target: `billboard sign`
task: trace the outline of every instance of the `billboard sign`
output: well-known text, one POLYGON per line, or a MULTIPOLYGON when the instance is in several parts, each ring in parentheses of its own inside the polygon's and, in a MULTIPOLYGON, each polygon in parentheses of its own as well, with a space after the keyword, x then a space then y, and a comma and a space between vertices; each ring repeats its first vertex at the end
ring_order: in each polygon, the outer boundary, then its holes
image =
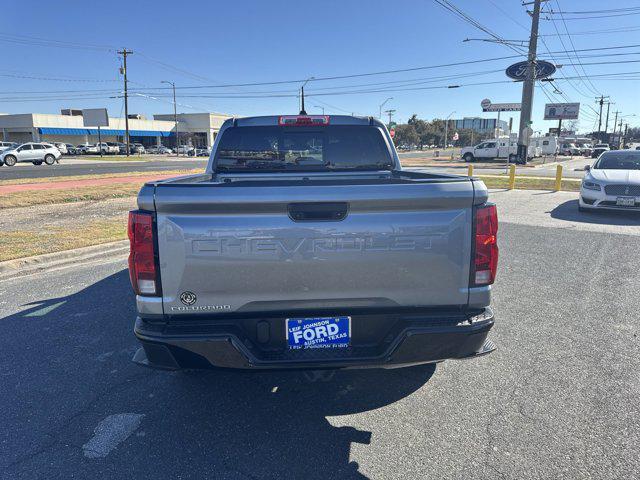
POLYGON ((551 103, 545 105, 544 120, 573 120, 578 119, 579 113, 580 103, 551 103))
MULTIPOLYGON (((528 61, 523 61, 510 65, 505 72, 508 77, 518 81, 522 81, 526 79, 528 61)), ((540 79, 548 77, 556 72, 556 66, 549 62, 541 60, 537 60, 535 66, 535 79, 540 79)))
POLYGON ((521 111, 521 103, 499 103, 493 104, 489 99, 485 99, 481 102, 482 112, 491 112, 514 111, 521 111))
POLYGON ((82 109, 83 119, 83 125, 86 127, 100 127, 109 126, 109 121, 108 116, 107 109, 102 108, 102 109, 82 109))

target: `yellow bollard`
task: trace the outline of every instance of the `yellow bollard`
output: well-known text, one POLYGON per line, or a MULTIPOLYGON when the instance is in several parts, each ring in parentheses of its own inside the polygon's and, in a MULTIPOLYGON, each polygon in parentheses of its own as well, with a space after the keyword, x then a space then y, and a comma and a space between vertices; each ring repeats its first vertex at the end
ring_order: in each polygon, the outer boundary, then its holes
POLYGON ((468 165, 468 175, 469 177, 473 176, 473 165, 468 165))
POLYGON ((516 166, 512 164, 509 168, 509 184, 508 189, 512 191, 515 187, 515 178, 516 166))
POLYGON ((555 186, 554 191, 560 191, 561 189, 562 176, 562 172, 563 168, 562 165, 557 165, 556 175, 555 182, 555 186))

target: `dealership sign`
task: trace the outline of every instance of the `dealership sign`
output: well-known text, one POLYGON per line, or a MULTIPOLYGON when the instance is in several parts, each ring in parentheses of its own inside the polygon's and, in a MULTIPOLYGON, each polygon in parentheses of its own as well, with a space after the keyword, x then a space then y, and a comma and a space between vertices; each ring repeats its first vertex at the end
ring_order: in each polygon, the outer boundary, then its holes
POLYGON ((521 103, 499 103, 493 104, 489 99, 485 99, 481 101, 482 112, 491 112, 514 111, 521 111, 521 103))
POLYGON ((553 103, 545 105, 544 120, 562 120, 566 119, 571 120, 578 119, 579 113, 580 103, 553 103))
MULTIPOLYGON (((518 81, 522 81, 526 79, 528 63, 528 61, 523 61, 514 64, 508 67, 505 72, 508 77, 518 81)), ((545 78, 555 73, 556 69, 555 65, 547 61, 537 60, 535 66, 535 79, 540 79, 545 78)))

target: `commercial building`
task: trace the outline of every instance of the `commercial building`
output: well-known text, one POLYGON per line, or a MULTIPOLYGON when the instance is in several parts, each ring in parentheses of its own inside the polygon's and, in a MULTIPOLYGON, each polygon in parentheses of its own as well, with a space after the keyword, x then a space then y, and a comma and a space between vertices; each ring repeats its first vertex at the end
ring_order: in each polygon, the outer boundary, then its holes
POLYGON ((491 133, 495 132, 496 128, 499 128, 501 134, 505 134, 508 133, 508 123, 502 120, 498 120, 494 118, 468 117, 465 117, 462 119, 453 120, 456 129, 470 129, 480 134, 491 133))
MULTIPOLYGON (((38 141, 77 144, 98 142, 98 128, 84 126, 81 111, 67 109, 61 114, 41 114, 33 113, 0 115, 0 137, 4 141, 21 142, 38 141)), ((188 114, 178 114, 178 132, 180 139, 180 145, 205 146, 211 147, 221 125, 230 115, 212 113, 192 113, 188 114)), ((162 144, 171 147, 176 147, 176 129, 173 115, 155 115, 153 120, 147 119, 139 115, 129 115, 129 133, 131 143, 140 143, 146 146, 162 144)), ((125 142, 125 118, 115 118, 109 117, 109 125, 100 129, 101 141, 125 142)))

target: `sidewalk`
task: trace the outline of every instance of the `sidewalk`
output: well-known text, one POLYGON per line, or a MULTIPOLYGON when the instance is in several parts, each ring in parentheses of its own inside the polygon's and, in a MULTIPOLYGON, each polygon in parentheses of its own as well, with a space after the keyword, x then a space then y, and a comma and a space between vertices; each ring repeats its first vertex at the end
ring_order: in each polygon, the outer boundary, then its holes
POLYGON ((10 185, 0 185, 0 195, 18 192, 31 191, 56 190, 72 189, 74 188, 100 186, 128 183, 136 183, 140 184, 146 182, 156 180, 161 180, 178 176, 174 173, 170 174, 157 174, 146 176, 127 176, 103 178, 60 181, 53 181, 45 183, 30 183, 10 185))

